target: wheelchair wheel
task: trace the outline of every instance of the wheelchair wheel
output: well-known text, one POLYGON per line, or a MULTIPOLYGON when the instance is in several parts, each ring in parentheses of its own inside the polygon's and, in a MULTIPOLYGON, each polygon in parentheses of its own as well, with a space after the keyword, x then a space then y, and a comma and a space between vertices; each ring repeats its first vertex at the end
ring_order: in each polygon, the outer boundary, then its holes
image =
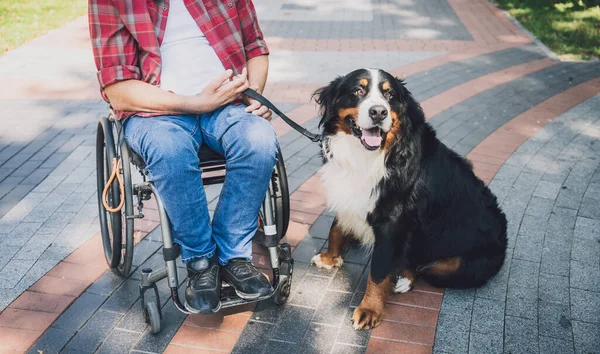
POLYGON ((275 218, 279 239, 282 239, 285 235, 289 226, 290 212, 290 203, 288 183, 284 160, 280 150, 278 150, 277 161, 270 188, 274 203, 275 208, 275 218))
MULTIPOLYGON (((129 162, 128 149, 117 149, 115 138, 116 125, 121 125, 103 117, 98 124, 96 147, 96 158, 97 180, 99 215, 100 225, 106 261, 112 271, 118 275, 124 277, 130 273, 133 254, 133 219, 128 219, 126 215, 133 215, 131 174, 129 162), (104 206, 102 199, 103 190, 113 172, 113 158, 122 158, 120 173, 124 184, 124 205, 120 212, 109 212, 104 206), (125 153, 119 154, 119 150, 125 153)), ((107 199, 109 205, 115 206, 121 203, 119 183, 116 178, 111 184, 108 190, 107 199)))

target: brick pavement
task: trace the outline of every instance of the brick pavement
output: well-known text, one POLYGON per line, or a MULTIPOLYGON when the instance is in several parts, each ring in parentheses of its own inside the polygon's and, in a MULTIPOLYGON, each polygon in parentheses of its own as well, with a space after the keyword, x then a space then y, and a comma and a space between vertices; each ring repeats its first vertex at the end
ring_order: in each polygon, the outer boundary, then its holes
MULTIPOLYGON (((326 246, 326 235, 333 216, 325 210, 323 196, 314 173, 319 169, 318 147, 277 119, 273 121, 286 159, 292 202, 292 220, 286 241, 292 244, 296 263, 293 294, 283 308, 264 303, 211 316, 181 316, 163 294, 163 333, 152 337, 144 324, 136 295, 139 276, 136 271, 125 281, 106 271, 96 224, 92 155, 95 124, 107 106, 99 100, 83 17, 0 58, 0 98, 3 116, 18 117, 20 125, 0 119, 0 310, 0 351, 29 352, 230 352, 397 353, 464 352, 597 352, 598 317, 596 313, 598 252, 596 237, 598 173, 591 144, 599 137, 590 112, 597 107, 598 63, 553 63, 492 4, 484 0, 319 2, 291 3, 270 0, 256 4, 271 50, 271 79, 264 93, 279 107, 310 130, 317 130, 316 111, 309 94, 335 76, 362 66, 378 66, 406 79, 445 143, 473 160, 476 171, 502 199, 511 231, 511 258, 499 276, 484 288, 474 291, 441 290, 420 283, 413 292, 390 297, 383 324, 375 330, 357 333, 349 328, 349 315, 363 295, 368 266, 359 247, 349 249, 343 269, 325 272, 308 266, 309 257, 326 246), (53 53, 45 71, 34 58, 41 53, 53 53)), ((149 205, 146 220, 137 224, 135 266, 159 266, 161 255, 155 206, 149 205)), ((267 259, 265 250, 255 246, 254 261, 265 270, 267 259)), ((206 189, 213 209, 220 188, 213 185, 206 189)))

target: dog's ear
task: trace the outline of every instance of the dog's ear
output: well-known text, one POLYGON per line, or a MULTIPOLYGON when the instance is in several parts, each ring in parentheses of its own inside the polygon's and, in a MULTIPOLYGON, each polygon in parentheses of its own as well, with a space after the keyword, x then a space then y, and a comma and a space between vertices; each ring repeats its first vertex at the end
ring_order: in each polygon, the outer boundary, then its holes
POLYGON ((420 105, 414 98, 411 93, 406 87, 405 80, 398 78, 396 78, 398 89, 397 95, 399 100, 402 104, 406 106, 406 112, 411 121, 416 124, 425 122, 425 118, 424 113, 420 105))
POLYGON ((343 79, 343 76, 339 76, 332 81, 331 81, 329 85, 318 89, 313 93, 312 97, 319 106, 320 106, 319 113, 322 117, 319 125, 320 126, 330 117, 333 112, 334 107, 336 98, 336 94, 343 79))

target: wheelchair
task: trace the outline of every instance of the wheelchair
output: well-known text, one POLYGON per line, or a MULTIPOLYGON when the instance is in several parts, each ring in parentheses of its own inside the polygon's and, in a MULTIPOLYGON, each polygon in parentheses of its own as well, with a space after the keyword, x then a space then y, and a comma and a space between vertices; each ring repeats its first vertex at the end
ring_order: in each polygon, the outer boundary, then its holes
MULTIPOLYGON (((180 254, 179 248, 173 241, 169 219, 162 202, 161 198, 152 182, 148 180, 144 160, 131 149, 124 140, 122 122, 116 119, 112 111, 109 115, 99 120, 96 139, 96 159, 99 219, 106 261, 112 271, 120 277, 127 277, 131 274, 134 246, 134 220, 143 218, 143 202, 155 198, 158 210, 162 235, 164 266, 159 269, 141 269, 140 300, 147 324, 153 334, 160 332, 162 314, 158 289, 156 283, 166 278, 174 305, 183 313, 190 314, 181 303, 178 291, 178 278, 176 261, 180 254), (132 164, 141 175, 141 183, 132 183, 132 164), (154 298, 146 301, 147 290, 153 290, 154 298)), ((270 294, 251 300, 242 300, 228 284, 223 283, 221 294, 221 309, 271 299, 278 305, 285 303, 290 293, 293 269, 290 244, 279 244, 280 240, 286 235, 290 216, 290 204, 287 177, 281 151, 277 151, 277 162, 271 177, 271 181, 259 214, 259 228, 253 240, 268 248, 273 275, 271 279, 273 290, 270 294)), ((224 157, 203 146, 199 153, 200 167, 203 172, 203 186, 224 183, 226 176, 227 165, 224 157)))

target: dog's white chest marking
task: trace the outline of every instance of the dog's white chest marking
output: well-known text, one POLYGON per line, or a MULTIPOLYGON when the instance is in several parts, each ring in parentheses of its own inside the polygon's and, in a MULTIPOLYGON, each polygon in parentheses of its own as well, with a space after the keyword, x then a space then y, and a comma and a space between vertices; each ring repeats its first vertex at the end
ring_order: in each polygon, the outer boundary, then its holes
POLYGON ((338 224, 344 231, 351 233, 365 246, 372 247, 374 240, 374 234, 372 228, 366 220, 368 213, 372 211, 379 196, 377 186, 380 180, 385 177, 386 172, 384 163, 385 155, 381 150, 369 151, 363 147, 359 139, 344 133, 339 133, 328 138, 328 141, 324 142, 323 151, 327 161, 319 172, 322 183, 326 192, 328 207, 337 214, 338 224))

